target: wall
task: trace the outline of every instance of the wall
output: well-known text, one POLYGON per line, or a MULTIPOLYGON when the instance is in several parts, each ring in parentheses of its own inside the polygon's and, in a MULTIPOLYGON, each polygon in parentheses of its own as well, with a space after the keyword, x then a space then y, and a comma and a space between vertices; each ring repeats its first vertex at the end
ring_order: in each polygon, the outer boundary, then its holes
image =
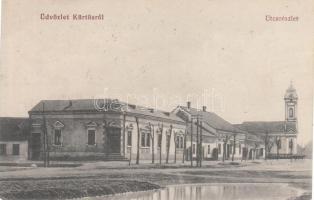
POLYGON ((26 141, 0 141, 0 144, 6 144, 6 155, 0 155, 0 160, 3 161, 13 161, 17 162, 22 161, 26 161, 28 158, 28 142, 26 141), (19 144, 19 155, 12 155, 13 153, 13 144, 19 144))
MULTIPOLYGON (((48 138, 50 156, 53 160, 53 157, 81 157, 98 156, 102 157, 105 152, 105 145, 106 139, 104 136, 104 119, 108 122, 114 122, 116 126, 121 127, 120 116, 116 114, 105 115, 100 113, 101 114, 83 114, 51 115, 46 115, 46 122, 48 138), (54 129, 61 129, 62 133, 61 145, 54 145, 54 129), (95 130, 95 145, 88 145, 88 139, 87 132, 89 128, 95 130)), ((31 115, 32 124, 43 124, 43 120, 42 116, 38 115, 31 115)), ((41 126, 32 126, 31 132, 34 133, 38 132, 42 134, 41 139, 41 144, 44 143, 43 138, 43 134, 41 126)), ((42 146, 41 151, 43 151, 43 144, 42 146)))
MULTIPOLYGON (((138 117, 140 133, 139 144, 139 156, 140 160, 152 160, 153 145, 154 147, 154 151, 155 163, 158 163, 160 158, 160 149, 158 146, 158 135, 161 134, 159 126, 163 125, 162 139, 161 146, 161 154, 162 162, 164 163, 166 159, 167 155, 166 136, 167 134, 170 135, 170 125, 172 125, 172 131, 170 141, 169 155, 168 162, 174 162, 175 156, 175 138, 176 134, 184 136, 185 130, 185 125, 176 123, 167 122, 163 122, 155 119, 151 119, 143 117, 138 117), (153 134, 154 132, 154 146, 153 143, 153 139, 151 138, 149 147, 142 147, 141 142, 142 132, 147 132, 153 134), (151 125, 151 130, 150 132, 149 125, 151 125)), ((125 150, 126 154, 125 157, 129 159, 130 157, 130 150, 131 152, 131 159, 135 162, 137 154, 138 130, 135 118, 135 116, 127 116, 126 119, 125 144, 125 150), (129 130, 132 134, 132 146, 127 146, 127 136, 129 130)), ((176 161, 182 160, 183 153, 183 149, 177 148, 176 153, 176 161)))

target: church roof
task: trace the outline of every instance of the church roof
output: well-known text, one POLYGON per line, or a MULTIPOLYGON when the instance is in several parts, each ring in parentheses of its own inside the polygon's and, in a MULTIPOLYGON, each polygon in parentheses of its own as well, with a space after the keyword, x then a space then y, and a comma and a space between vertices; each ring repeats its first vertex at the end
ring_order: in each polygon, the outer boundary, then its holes
POLYGON ((22 141, 27 139, 28 129, 29 129, 28 118, 22 118, 4 117, 0 117, 0 141, 22 141))
POLYGON ((262 134, 269 133, 296 133, 297 131, 296 123, 295 122, 277 121, 271 121, 267 122, 263 121, 246 121, 248 122, 244 122, 241 124, 235 124, 236 127, 242 130, 246 131, 250 133, 258 133, 262 134))
POLYGON ((102 112, 97 108, 105 108, 103 107, 109 108, 110 111, 121 112, 125 110, 127 114, 143 115, 172 120, 183 123, 184 121, 173 113, 165 112, 167 111, 158 110, 142 106, 135 105, 122 102, 116 99, 77 99, 73 100, 42 100, 37 104, 30 110, 30 114, 33 113, 42 113, 44 104, 44 112, 60 112, 64 113, 68 112, 72 113, 79 112, 102 112))

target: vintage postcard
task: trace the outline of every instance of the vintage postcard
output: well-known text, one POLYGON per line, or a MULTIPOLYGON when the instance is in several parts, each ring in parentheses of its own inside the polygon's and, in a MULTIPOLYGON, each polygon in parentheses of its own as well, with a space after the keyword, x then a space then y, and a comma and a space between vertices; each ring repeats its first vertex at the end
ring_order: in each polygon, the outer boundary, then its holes
POLYGON ((0 199, 60 199, 111 200, 116 199, 157 200, 312 200, 312 149, 314 34, 314 5, 312 0, 192 0, 114 0, 2 0, 0 90, 0 199))

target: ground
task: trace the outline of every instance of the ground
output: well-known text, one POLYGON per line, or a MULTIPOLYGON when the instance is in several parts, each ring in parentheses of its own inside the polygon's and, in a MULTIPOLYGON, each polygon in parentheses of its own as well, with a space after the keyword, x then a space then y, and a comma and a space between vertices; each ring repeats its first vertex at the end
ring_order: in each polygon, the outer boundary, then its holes
POLYGON ((129 167, 128 162, 107 162, 75 163, 68 167, 62 163, 53 163, 54 166, 64 166, 51 168, 35 167, 28 167, 28 164, 20 164, 17 166, 0 166, 0 197, 3 199, 19 198, 23 199, 28 198, 34 199, 61 198, 69 198, 110 194, 132 191, 137 191, 155 189, 173 184, 197 183, 288 183, 295 187, 305 190, 304 194, 298 199, 311 199, 311 160, 256 160, 258 161, 218 162, 210 161, 204 162, 202 168, 191 167, 189 162, 165 165, 142 163, 139 165, 132 164, 129 167))

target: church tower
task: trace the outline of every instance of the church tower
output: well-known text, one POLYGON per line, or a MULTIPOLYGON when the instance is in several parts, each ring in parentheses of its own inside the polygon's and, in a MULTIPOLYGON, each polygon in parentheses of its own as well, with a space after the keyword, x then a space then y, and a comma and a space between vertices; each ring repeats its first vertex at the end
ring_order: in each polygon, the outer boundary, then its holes
POLYGON ((286 91, 284 98, 285 102, 285 121, 290 122, 297 122, 297 103, 298 97, 296 91, 296 90, 293 86, 292 81, 290 85, 290 86, 286 91))

